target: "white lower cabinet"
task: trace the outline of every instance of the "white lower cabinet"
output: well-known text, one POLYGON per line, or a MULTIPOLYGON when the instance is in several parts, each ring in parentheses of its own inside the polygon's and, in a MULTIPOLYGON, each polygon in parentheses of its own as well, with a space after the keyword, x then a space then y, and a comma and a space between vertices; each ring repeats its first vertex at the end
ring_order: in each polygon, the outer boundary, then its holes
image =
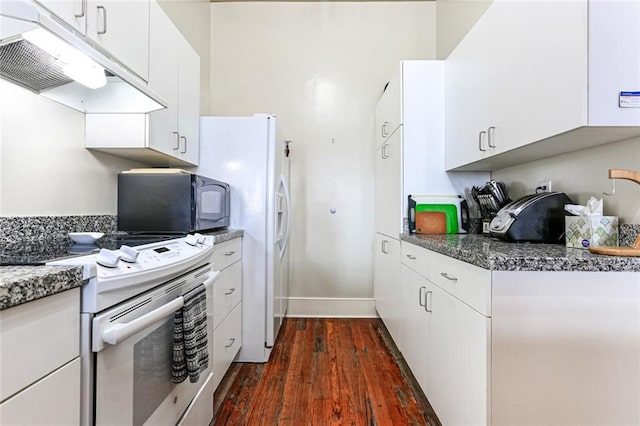
POLYGON ((484 316, 440 288, 434 285, 432 294, 428 301, 428 307, 431 313, 429 333, 428 354, 429 359, 426 394, 438 417, 443 425, 458 425, 467 424, 480 425, 489 424, 488 385, 490 355, 490 325, 491 319, 484 316))
POLYGON ((492 420, 494 425, 640 425, 640 272, 493 272, 493 295, 491 391, 492 420))
POLYGON ((426 299, 431 296, 433 289, 427 279, 404 264, 402 264, 400 277, 401 287, 401 304, 403 308, 400 315, 401 335, 400 350, 420 386, 427 390, 428 378, 430 327, 430 317, 426 303, 426 299))
POLYGON ((400 243, 397 239, 391 238, 383 234, 377 233, 376 235, 374 251, 374 294, 376 310, 396 344, 400 347, 400 289, 398 279, 400 275, 400 243))
POLYGON ((75 358, 74 360, 23 390, 0 405, 0 424, 7 426, 12 425, 79 425, 80 421, 80 358, 75 358))
POLYGON ((491 319, 471 307, 471 302, 486 306, 482 301, 474 300, 477 295, 474 289, 486 287, 482 269, 438 254, 406 242, 401 242, 401 302, 399 310, 402 314, 400 322, 401 336, 400 349, 407 363, 443 425, 471 424, 480 425, 489 424, 488 383, 490 363, 490 331, 491 319))
POLYGON ((640 274, 635 272, 490 271, 402 241, 401 294, 394 294, 399 304, 401 341, 394 339, 443 425, 607 425, 640 425, 640 274))
POLYGON ((242 305, 241 301, 242 289, 242 270, 241 266, 242 250, 242 238, 238 238, 217 244, 214 249, 214 264, 216 269, 221 271, 221 277, 214 283, 213 294, 213 305, 214 309, 213 322, 214 330, 210 348, 213 358, 213 367, 212 388, 215 390, 222 380, 241 347, 242 335, 242 305))
POLYGON ((0 311, 0 425, 39 425, 52 424, 77 425, 80 421, 80 366, 79 351, 80 323, 80 288, 75 288, 64 292, 0 311))

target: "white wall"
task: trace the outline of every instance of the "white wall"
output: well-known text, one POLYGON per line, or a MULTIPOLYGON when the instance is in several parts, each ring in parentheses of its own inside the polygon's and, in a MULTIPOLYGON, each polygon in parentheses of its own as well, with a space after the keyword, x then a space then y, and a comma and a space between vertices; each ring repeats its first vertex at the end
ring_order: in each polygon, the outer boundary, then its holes
POLYGON ((493 0, 439 0, 436 2, 437 12, 437 44, 436 49, 437 59, 445 59, 457 45, 488 7, 493 0))
POLYGON ((552 190, 566 192, 575 203, 585 205, 590 196, 603 199, 605 215, 618 215, 623 223, 640 223, 640 186, 630 181, 620 180, 616 182, 616 194, 610 197, 603 195, 602 192, 611 192, 612 183, 608 178, 608 168, 618 168, 640 170, 640 138, 614 143, 520 165, 492 172, 492 178, 505 181, 508 185, 512 198, 535 192, 536 183, 552 179, 552 190))
POLYGON ((116 194, 117 172, 140 164, 105 154, 84 149, 84 114, 83 114, 0 79, 0 182, 0 216, 76 215, 91 214, 115 214, 117 205, 116 194))
POLYGON ((373 193, 373 157, 372 152, 373 110, 386 82, 401 59, 435 59, 435 2, 388 2, 289 2, 217 3, 211 4, 211 82, 210 109, 211 115, 248 115, 258 112, 275 113, 292 143, 291 189, 294 214, 291 245, 291 295, 295 297, 332 298, 340 306, 339 298, 372 298, 373 193))

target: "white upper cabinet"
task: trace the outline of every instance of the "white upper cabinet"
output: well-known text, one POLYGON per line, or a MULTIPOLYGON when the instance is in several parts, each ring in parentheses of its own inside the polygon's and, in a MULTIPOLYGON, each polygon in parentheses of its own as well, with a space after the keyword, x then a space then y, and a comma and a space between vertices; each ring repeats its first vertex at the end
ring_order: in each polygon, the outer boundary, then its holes
POLYGON ((382 96, 376 106, 375 114, 376 130, 374 141, 375 145, 374 148, 378 149, 384 142, 402 123, 402 94, 401 96, 402 80, 401 67, 398 67, 385 88, 382 96))
POLYGON ((35 0, 59 18, 73 29, 81 34, 86 34, 87 0, 35 0))
POLYGON ((149 138, 157 149, 192 164, 197 165, 199 153, 199 100, 200 64, 199 57, 157 3, 151 2, 151 19, 149 87, 169 102, 167 109, 150 113, 149 122, 149 138))
POLYGON ((87 37, 108 52, 116 59, 144 80, 147 81, 149 72, 149 12, 150 4, 149 0, 86 0, 87 6, 87 37))
POLYGON ((200 62, 197 54, 157 3, 153 0, 150 4, 150 33, 149 74, 148 87, 162 97, 167 103, 167 108, 146 114, 86 114, 86 147, 142 162, 154 166, 193 166, 198 164, 199 156, 199 124, 200 62))
POLYGON ((375 176, 375 231, 396 239, 402 231, 403 210, 402 189, 402 136, 402 129, 398 129, 383 144, 376 152, 375 167, 376 171, 375 176))
POLYGON ((448 170, 492 170, 640 135, 640 108, 623 108, 618 105, 620 92, 637 91, 640 86, 640 31, 635 23, 640 13, 640 2, 583 0, 566 2, 543 0, 512 1, 496 0, 446 60, 446 136, 447 146, 446 165, 448 170), (624 45, 623 49, 611 48, 624 45))

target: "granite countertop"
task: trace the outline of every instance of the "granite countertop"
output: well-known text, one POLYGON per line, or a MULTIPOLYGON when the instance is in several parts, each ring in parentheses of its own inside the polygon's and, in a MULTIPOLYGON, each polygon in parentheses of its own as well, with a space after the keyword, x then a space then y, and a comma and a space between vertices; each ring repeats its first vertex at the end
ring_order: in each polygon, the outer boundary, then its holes
POLYGON ((6 309, 77 287, 82 286, 82 267, 54 266, 2 266, 0 270, 0 310, 6 309))
POLYGON ((498 271, 630 271, 640 272, 640 257, 629 257, 611 256, 591 254, 588 250, 568 248, 563 245, 551 244, 523 243, 514 243, 504 242, 491 237, 479 234, 420 235, 416 234, 401 234, 400 239, 459 260, 487 269, 498 271))
MULTIPOLYGON (((18 266, 0 266, 0 310, 16 306, 70 289, 82 286, 82 267, 16 265, 18 266)), ((74 254, 69 241, 54 240, 56 241, 31 241, 4 246, 0 252, 0 259, 12 260, 18 263, 29 263, 34 255, 38 259, 53 259, 65 255, 74 254)), ((215 243, 219 243, 243 236, 244 232, 240 230, 221 230, 202 234, 215 236, 215 243)), ((109 237, 99 240, 94 250, 79 254, 89 254, 101 247, 110 248, 117 248, 109 237)))

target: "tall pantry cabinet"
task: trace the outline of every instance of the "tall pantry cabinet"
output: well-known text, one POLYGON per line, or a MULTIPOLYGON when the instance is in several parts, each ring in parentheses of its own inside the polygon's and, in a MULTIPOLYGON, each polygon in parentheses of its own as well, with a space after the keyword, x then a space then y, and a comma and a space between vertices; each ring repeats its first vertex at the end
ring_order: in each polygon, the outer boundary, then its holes
POLYGON ((374 147, 375 151, 375 206, 374 295, 378 312, 397 345, 401 346, 400 317, 401 310, 396 295, 399 291, 400 263, 400 248, 399 235, 404 231, 408 205, 407 198, 409 194, 453 194, 466 195, 472 185, 482 183, 488 179, 488 172, 462 172, 446 173, 445 165, 444 61, 402 61, 396 69, 376 106, 374 147))

